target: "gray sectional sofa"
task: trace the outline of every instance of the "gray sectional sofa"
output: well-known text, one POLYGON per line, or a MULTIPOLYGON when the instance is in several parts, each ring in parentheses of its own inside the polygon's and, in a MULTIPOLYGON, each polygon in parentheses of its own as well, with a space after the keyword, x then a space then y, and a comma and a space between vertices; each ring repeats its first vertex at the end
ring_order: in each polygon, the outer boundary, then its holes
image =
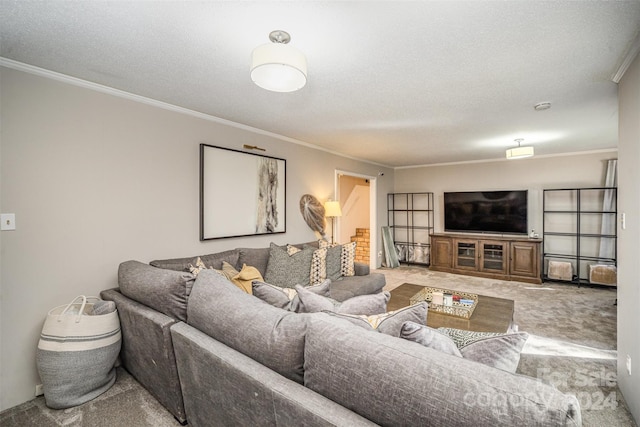
MULTIPOLYGON (((222 276, 210 270, 200 271, 197 277, 180 270, 193 259, 157 261, 155 265, 172 266, 171 270, 131 261, 121 264, 119 274, 120 289, 102 291, 102 298, 115 301, 119 311, 123 336, 122 363, 177 419, 195 426, 230 426, 261 425, 293 426, 426 425, 442 426, 483 425, 582 425, 578 400, 534 379, 510 373, 373 330, 366 330, 340 317, 326 313, 299 314, 271 306, 241 290, 222 276)), ((367 266, 357 266, 358 275, 331 282, 331 296, 342 301, 352 296, 381 292, 385 276, 368 272, 367 266)), ((209 256, 205 263, 214 265, 223 259, 239 267, 244 263, 266 270, 267 249, 239 249, 209 256)), ((421 315, 426 315, 426 303, 421 315)))

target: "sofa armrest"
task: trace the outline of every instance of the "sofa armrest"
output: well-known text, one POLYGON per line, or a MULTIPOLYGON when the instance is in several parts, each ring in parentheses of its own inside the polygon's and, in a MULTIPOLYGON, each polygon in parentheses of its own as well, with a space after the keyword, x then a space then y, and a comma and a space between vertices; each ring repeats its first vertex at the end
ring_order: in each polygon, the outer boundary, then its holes
POLYGON ((121 360, 123 365, 132 375, 139 382, 164 406, 181 422, 186 421, 183 401, 174 354, 170 327, 178 321, 170 317, 135 301, 121 294, 118 289, 111 289, 100 292, 102 299, 115 302, 119 314, 122 336, 121 360))
POLYGON ((254 360, 214 339, 195 328, 184 323, 177 323, 171 329, 183 391, 186 411, 190 425, 197 426, 219 425, 224 426, 236 425, 311 426, 371 426, 375 424, 338 404, 296 382, 289 380, 254 360))
POLYGON ((354 262, 354 268, 356 277, 357 276, 365 276, 370 274, 370 269, 369 265, 364 263, 358 262, 354 262))

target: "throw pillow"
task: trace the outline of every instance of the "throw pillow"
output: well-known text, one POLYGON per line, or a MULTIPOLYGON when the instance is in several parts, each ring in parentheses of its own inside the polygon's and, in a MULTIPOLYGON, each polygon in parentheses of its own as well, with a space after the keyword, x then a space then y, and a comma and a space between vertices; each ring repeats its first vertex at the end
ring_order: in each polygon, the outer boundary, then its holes
POLYGON ((222 271, 226 278, 232 282, 235 285, 248 294, 252 294, 252 282, 255 280, 263 281, 264 280, 258 270, 254 267, 244 264, 240 272, 239 272, 227 262, 223 262, 222 271))
POLYGON ((347 277, 355 275, 355 270, 354 263, 356 251, 356 242, 350 242, 352 243, 343 244, 341 254, 341 275, 347 277))
POLYGON ((428 305, 425 301, 397 310, 377 315, 368 316, 362 315, 351 315, 338 313, 326 312, 327 313, 350 321, 351 323, 369 330, 375 330, 382 333, 396 337, 399 337, 402 326, 405 322, 411 321, 420 324, 426 324, 428 305))
POLYGON ((510 372, 515 373, 519 363, 521 351, 524 346, 529 335, 525 332, 500 334, 481 332, 466 331, 452 328, 440 328, 441 331, 449 336, 456 343, 463 357, 496 368, 510 372))
POLYGON ((484 364, 488 366, 510 372, 515 373, 519 363, 521 351, 528 337, 528 333, 493 333, 468 331, 450 328, 440 328, 436 330, 427 326, 413 325, 409 321, 403 325, 400 337, 449 354, 458 356, 484 364))
POLYGON ((295 288, 298 294, 299 302, 299 313, 312 313, 324 311, 336 312, 342 314, 367 315, 374 315, 384 313, 390 297, 389 292, 382 292, 377 294, 356 296, 343 302, 339 302, 330 298, 315 294, 303 287, 298 285, 295 288))
MULTIPOLYGON (((252 285, 253 291, 253 295, 270 305, 290 311, 297 312, 299 309, 299 300, 297 291, 292 288, 284 288, 269 284, 262 281, 253 281, 252 285)), ((325 280, 321 284, 305 287, 306 290, 315 294, 325 296, 329 295, 331 280, 325 280)))
POLYGON ((288 244, 287 243, 286 247, 288 255, 293 255, 303 250, 295 246, 288 244))
POLYGON ((445 353, 459 357, 463 357, 453 340, 446 335, 430 327, 412 322, 404 322, 401 329, 400 338, 402 338, 445 353))
POLYGON ((196 261, 195 266, 191 264, 188 264, 188 268, 191 273, 197 276, 200 272, 202 270, 207 268, 199 256, 196 261))
POLYGON ((446 335, 453 340, 453 341, 458 348, 462 348, 472 343, 485 338, 497 337, 500 336, 505 335, 505 333, 489 332, 479 332, 459 329, 451 328, 441 327, 437 329, 441 333, 446 335))
POLYGON ((286 249, 271 243, 268 262, 264 279, 269 283, 279 286, 292 288, 296 285, 304 285, 309 284, 311 261, 314 249, 310 248, 303 249, 293 255, 289 255, 286 249))
POLYGON ((252 284, 253 295, 270 305, 279 308, 291 311, 291 304, 293 299, 297 296, 297 292, 291 288, 283 288, 260 281, 253 281, 252 284))
POLYGON ((312 257, 311 265, 310 270, 310 281, 311 285, 320 283, 327 278, 327 268, 326 264, 327 252, 327 248, 322 248, 320 249, 314 249, 312 257))
POLYGON ((334 281, 335 281, 342 277, 341 270, 342 246, 337 244, 332 245, 325 240, 318 240, 318 245, 320 249, 327 248, 326 265, 326 277, 334 281))

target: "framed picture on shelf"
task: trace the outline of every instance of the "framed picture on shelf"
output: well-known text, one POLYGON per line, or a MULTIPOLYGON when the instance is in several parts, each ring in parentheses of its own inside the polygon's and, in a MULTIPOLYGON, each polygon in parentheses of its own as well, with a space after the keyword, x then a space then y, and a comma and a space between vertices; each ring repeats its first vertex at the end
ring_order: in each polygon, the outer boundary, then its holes
POLYGON ((215 239, 281 233, 286 232, 286 160, 278 158, 204 144, 200 144, 200 241, 215 239))

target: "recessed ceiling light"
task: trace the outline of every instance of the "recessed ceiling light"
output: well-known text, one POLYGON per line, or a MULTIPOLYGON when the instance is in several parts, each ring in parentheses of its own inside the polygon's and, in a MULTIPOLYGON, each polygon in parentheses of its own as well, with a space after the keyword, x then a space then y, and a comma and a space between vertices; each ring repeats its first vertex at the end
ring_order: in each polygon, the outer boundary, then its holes
POLYGON ((551 103, 549 102, 541 102, 534 105, 534 109, 537 111, 540 111, 547 110, 551 108, 551 103))

